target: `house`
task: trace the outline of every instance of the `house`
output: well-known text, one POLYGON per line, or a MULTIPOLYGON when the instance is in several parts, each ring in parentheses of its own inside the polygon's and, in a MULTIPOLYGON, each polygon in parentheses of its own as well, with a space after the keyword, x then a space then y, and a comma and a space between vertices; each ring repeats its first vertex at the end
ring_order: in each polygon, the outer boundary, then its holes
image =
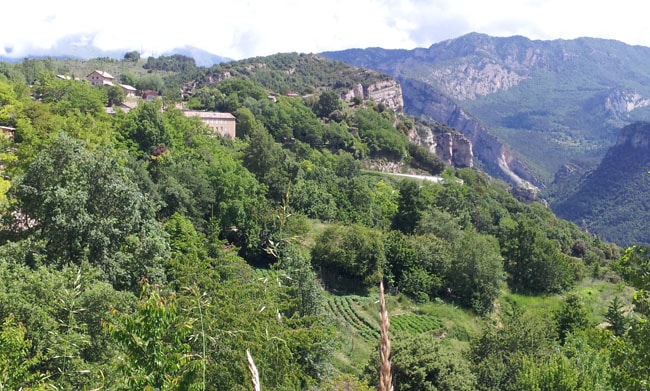
POLYGON ((105 110, 107 114, 114 115, 116 112, 116 110, 120 110, 125 113, 128 113, 139 105, 137 101, 125 101, 118 105, 110 107, 106 107, 105 110))
POLYGON ((15 131, 16 129, 12 127, 4 126, 0 126, 0 133, 2 133, 5 137, 10 139, 13 140, 15 131))
POLYGON ((141 95, 141 99, 150 101, 160 97, 159 93, 156 91, 148 90, 144 90, 146 91, 142 91, 141 95))
POLYGON ((86 76, 86 80, 87 80, 94 86, 99 86, 108 85, 112 86, 113 84, 114 77, 108 73, 100 70, 95 70, 86 76))
POLYGON ((222 136, 227 138, 234 139, 236 134, 236 117, 229 113, 197 111, 193 111, 187 110, 182 113, 187 117, 197 117, 205 124, 222 136))
POLYGON ((122 89, 126 97, 135 97, 136 95, 137 90, 135 87, 125 84, 119 84, 119 85, 122 89))

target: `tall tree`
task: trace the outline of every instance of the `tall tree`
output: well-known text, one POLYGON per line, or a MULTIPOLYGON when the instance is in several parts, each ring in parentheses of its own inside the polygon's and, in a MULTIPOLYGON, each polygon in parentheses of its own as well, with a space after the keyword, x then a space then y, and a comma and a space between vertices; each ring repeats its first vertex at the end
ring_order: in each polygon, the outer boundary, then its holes
POLYGON ((14 217, 22 217, 23 223, 16 221, 12 228, 14 232, 32 233, 45 242, 47 262, 62 265, 68 263, 80 264, 86 260, 106 273, 106 278, 119 288, 134 288, 141 277, 147 276, 153 280, 162 279, 162 262, 168 255, 168 246, 161 227, 155 219, 154 205, 130 178, 130 171, 119 164, 109 150, 100 150, 94 153, 87 151, 82 143, 61 132, 50 148, 40 153, 24 175, 10 191, 9 196, 15 203, 14 217))

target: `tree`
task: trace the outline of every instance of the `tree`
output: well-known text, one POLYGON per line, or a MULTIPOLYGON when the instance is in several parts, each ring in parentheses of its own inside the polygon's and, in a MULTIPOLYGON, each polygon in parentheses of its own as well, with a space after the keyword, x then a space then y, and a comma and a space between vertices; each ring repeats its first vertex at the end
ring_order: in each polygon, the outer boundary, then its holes
POLYGON ((560 252, 557 243, 547 238, 531 220, 520 220, 514 228, 506 229, 507 233, 501 237, 502 253, 505 259, 506 270, 509 274, 509 285, 515 290, 520 292, 543 293, 557 293, 569 288, 574 282, 574 268, 568 256, 560 252))
POLYGON ((328 284, 339 289, 344 289, 353 291, 377 285, 381 278, 385 263, 383 240, 381 232, 355 224, 347 226, 336 224, 329 226, 320 234, 311 250, 312 262, 320 269, 320 273, 328 284))
POLYGON ((609 304, 607 312, 605 316, 610 325, 609 328, 616 336, 620 337, 624 335, 626 331, 627 327, 627 320, 623 313, 623 305, 620 300, 619 296, 615 296, 613 300, 609 304))
POLYGON ((474 372, 477 377, 477 389, 483 391, 514 390, 520 369, 524 367, 526 359, 536 362, 549 356, 553 350, 555 337, 554 328, 543 320, 528 314, 524 314, 520 308, 514 307, 510 313, 503 308, 502 325, 486 324, 484 329, 480 335, 472 339, 470 343, 470 359, 474 365, 474 372))
POLYGON ((155 219, 154 205, 130 178, 131 172, 119 164, 110 151, 101 149, 93 153, 86 150, 84 144, 61 133, 54 141, 50 148, 41 152, 29 167, 24 177, 18 181, 8 194, 15 203, 14 216, 22 216, 32 224, 26 228, 9 227, 15 231, 22 231, 21 236, 31 234, 45 243, 46 262, 58 265, 70 263, 80 265, 84 260, 96 266, 105 273, 105 277, 118 288, 134 288, 143 276, 148 276, 152 282, 162 279, 162 263, 168 253, 168 246, 161 228, 155 219))
POLYGON ((412 233, 420 220, 424 207, 424 200, 421 194, 420 185, 415 180, 405 179, 400 182, 399 186, 398 207, 397 212, 394 216, 393 221, 392 228, 399 230, 407 234, 412 233))
POLYGON ((139 150, 147 154, 159 154, 158 150, 164 150, 173 147, 172 138, 172 130, 164 116, 160 111, 161 103, 155 101, 153 102, 144 102, 128 114, 129 121, 124 124, 121 130, 123 135, 135 142, 139 150))
POLYGON ((334 111, 342 109, 342 102, 338 94, 334 91, 327 91, 320 94, 319 98, 315 106, 314 111, 319 117, 324 118, 328 117, 334 111))
POLYGON ((121 83, 135 87, 137 84, 137 77, 133 74, 129 72, 123 72, 119 77, 121 83))
POLYGON ((579 295, 573 293, 566 296, 563 300, 561 309, 556 314, 556 320, 560 339, 563 343, 569 334, 586 329, 588 325, 587 310, 583 301, 579 295))
POLYGON ((125 94, 123 90, 120 86, 115 86, 115 85, 107 88, 106 93, 107 93, 108 105, 111 106, 115 105, 119 105, 123 102, 125 98, 125 94))
POLYGON ((142 294, 134 313, 122 313, 115 310, 106 326, 108 331, 117 343, 121 344, 125 350, 125 361, 121 369, 127 384, 132 389, 149 389, 184 390, 198 378, 198 367, 192 364, 196 357, 191 354, 189 338, 196 320, 183 315, 175 294, 164 295, 157 286, 144 284, 142 294))
POLYGON ((135 86, 138 90, 143 91, 148 90, 160 92, 164 89, 165 83, 159 75, 155 74, 152 74, 141 77, 143 78, 138 79, 135 86))
POLYGON ((493 237, 469 231, 466 231, 462 239, 454 244, 452 261, 445 278, 447 285, 453 294, 463 306, 471 308, 478 313, 486 313, 491 311, 493 301, 498 297, 501 287, 505 280, 503 269, 503 263, 499 250, 498 242, 493 237))
POLYGON ((125 60, 123 61, 134 62, 138 62, 140 59, 140 53, 137 51, 130 51, 125 53, 123 59, 125 60))
MULTIPOLYGON (((468 391, 476 389, 476 378, 471 369, 471 364, 465 357, 464 352, 455 347, 440 340, 430 333, 396 340, 391 349, 391 364, 395 391, 460 391, 464 390, 468 391)), ((366 370, 366 375, 374 380, 378 378, 378 368, 377 359, 373 357, 366 370)))

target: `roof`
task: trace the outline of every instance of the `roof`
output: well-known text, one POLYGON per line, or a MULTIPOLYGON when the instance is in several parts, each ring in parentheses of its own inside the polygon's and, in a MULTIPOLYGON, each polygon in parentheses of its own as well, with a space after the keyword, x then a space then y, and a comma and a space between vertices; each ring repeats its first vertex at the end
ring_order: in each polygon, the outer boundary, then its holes
POLYGON ((119 84, 122 88, 130 91, 136 91, 136 88, 132 86, 124 84, 119 84))
POLYGON ((103 77, 105 78, 114 79, 114 77, 107 72, 102 71, 98 70, 96 70, 92 72, 87 76, 89 76, 93 73, 97 73, 103 77))
POLYGON ((236 117, 230 113, 215 112, 197 111, 183 111, 183 114, 188 117, 197 117, 207 119, 236 119, 236 117))

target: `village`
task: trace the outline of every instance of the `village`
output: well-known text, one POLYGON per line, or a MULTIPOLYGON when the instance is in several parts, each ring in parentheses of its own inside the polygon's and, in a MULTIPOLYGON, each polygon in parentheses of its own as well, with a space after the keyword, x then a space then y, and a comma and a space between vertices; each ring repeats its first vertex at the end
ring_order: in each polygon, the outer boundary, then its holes
MULTIPOLYGON (((118 105, 106 107, 107 114, 115 114, 115 110, 120 110, 126 113, 138 106, 139 102, 144 101, 149 101, 162 98, 158 92, 150 90, 139 91, 133 86, 126 84, 117 83, 112 75, 107 72, 99 70, 95 70, 84 78, 92 85, 98 87, 111 87, 116 85, 120 87, 124 93, 125 97, 124 101, 118 105)), ((181 110, 184 115, 188 117, 196 117, 220 136, 232 139, 236 138, 236 118, 233 114, 220 112, 188 110, 179 104, 174 107, 181 110)), ((57 74, 57 77, 64 79, 69 77, 57 74)))

